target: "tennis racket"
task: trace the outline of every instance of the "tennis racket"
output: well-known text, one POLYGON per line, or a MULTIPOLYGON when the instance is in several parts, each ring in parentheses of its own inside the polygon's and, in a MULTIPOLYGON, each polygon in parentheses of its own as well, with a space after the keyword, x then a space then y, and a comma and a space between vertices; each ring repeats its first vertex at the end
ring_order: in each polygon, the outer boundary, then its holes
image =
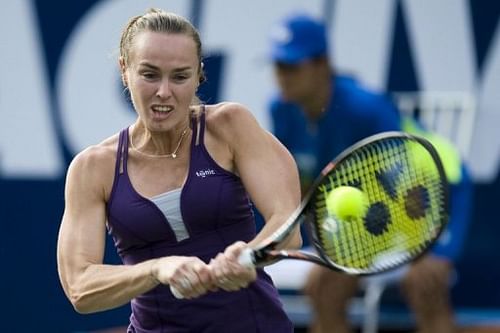
POLYGON ((368 275, 390 270, 409 262, 420 256, 438 239, 448 220, 448 185, 442 163, 435 149, 426 139, 401 132, 385 132, 367 138, 355 144, 344 151, 324 168, 298 207, 281 227, 257 248, 244 251, 239 258, 240 263, 249 266, 264 266, 282 259, 294 259, 305 260, 322 265, 334 270, 356 275, 368 275), (343 218, 334 215, 327 206, 328 195, 340 186, 354 187, 361 190, 366 200, 367 208, 361 216, 343 218), (278 245, 287 238, 295 227, 303 222, 307 224, 317 254, 296 250, 277 249, 278 245))
MULTIPOLYGON (((259 247, 242 252, 238 262, 249 267, 268 265, 283 259, 295 259, 309 261, 339 271, 355 275, 367 275, 383 272, 398 267, 419 257, 438 239, 448 220, 448 185, 442 163, 434 147, 425 138, 401 132, 385 132, 367 138, 355 144, 344 151, 324 168, 297 208, 280 228, 263 242, 259 247), (354 187, 362 191, 367 207, 362 215, 344 218, 332 214, 327 203, 330 193, 342 186, 354 187), (317 253, 277 248, 301 222, 308 226, 317 253)), ((171 288, 174 295, 178 298, 183 297, 175 288, 171 288)))

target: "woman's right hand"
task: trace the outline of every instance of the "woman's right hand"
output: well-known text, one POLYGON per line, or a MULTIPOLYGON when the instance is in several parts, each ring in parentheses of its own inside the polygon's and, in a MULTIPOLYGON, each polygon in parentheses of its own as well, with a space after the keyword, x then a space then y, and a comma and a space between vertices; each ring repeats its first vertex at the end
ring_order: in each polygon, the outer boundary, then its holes
POLYGON ((248 249, 248 244, 242 241, 239 241, 227 247, 223 253, 219 253, 210 263, 214 280, 218 287, 226 291, 236 291, 248 287, 249 284, 256 280, 257 276, 255 267, 250 267, 243 265, 239 262, 239 258, 243 250, 248 249))
POLYGON ((156 259, 152 266, 151 274, 158 282, 175 288, 184 298, 188 299, 198 297, 210 291, 216 291, 217 289, 210 266, 205 263, 197 257, 173 256, 156 259))

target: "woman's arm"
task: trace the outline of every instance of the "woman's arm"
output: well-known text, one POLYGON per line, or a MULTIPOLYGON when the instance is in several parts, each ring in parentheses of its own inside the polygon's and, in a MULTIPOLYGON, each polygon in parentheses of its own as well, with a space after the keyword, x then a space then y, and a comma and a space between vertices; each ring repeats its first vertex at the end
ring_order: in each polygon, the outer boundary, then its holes
MULTIPOLYGON (((300 203, 300 185, 297 167, 293 158, 286 148, 271 134, 260 127, 253 115, 241 105, 232 103, 227 103, 219 106, 215 111, 216 122, 212 126, 217 128, 216 133, 222 137, 223 142, 226 142, 233 161, 233 171, 239 175, 248 193, 265 220, 265 225, 257 237, 250 242, 251 246, 256 245, 275 231, 283 224, 300 203)), ((302 242, 299 227, 281 247, 294 248, 300 247, 302 242)))
MULTIPOLYGON (((238 259, 241 251, 249 245, 256 246, 276 231, 288 218, 300 203, 300 187, 297 167, 290 153, 269 133, 261 128, 251 113, 239 104, 225 103, 211 107, 207 116, 207 127, 209 135, 205 136, 207 147, 212 155, 221 166, 239 175, 252 200, 265 219, 265 226, 248 245, 241 241, 232 244, 211 261, 210 265, 212 269, 214 280, 218 287, 224 290, 233 291, 243 288, 256 279, 256 269, 240 265, 238 259)), ((287 239, 280 245, 284 248, 297 248, 301 246, 302 240, 298 226, 287 239)))
MULTIPOLYGON (((105 183, 112 181, 112 174, 104 172, 108 165, 114 166, 114 153, 110 154, 102 147, 93 147, 77 156, 70 166, 68 172, 65 193, 66 205, 59 233, 57 253, 59 275, 64 291, 76 310, 81 313, 90 313, 117 307, 129 302, 133 298, 149 290, 161 283, 167 284, 172 283, 182 290, 177 284, 187 273, 193 271, 200 280, 209 278, 210 274, 203 262, 196 258, 184 257, 168 257, 146 261, 135 265, 103 265, 105 242, 105 183)), ((205 287, 193 280, 195 287, 186 297, 194 296, 207 292, 205 287)))
MULTIPOLYGON (((234 291, 243 288, 256 279, 256 270, 239 264, 238 259, 241 251, 249 245, 256 246, 272 234, 284 223, 300 203, 300 186, 297 167, 291 155, 278 140, 268 132, 261 128, 251 113, 239 104, 225 103, 214 106, 207 115, 207 128, 210 135, 205 137, 207 146, 211 154, 221 166, 239 175, 252 200, 265 219, 265 225, 253 240, 246 244, 240 241, 231 245, 211 261, 212 275, 217 286, 225 291, 234 291)), ((299 248, 302 243, 299 226, 291 234, 280 246, 284 248, 299 248)))
POLYGON ((65 196, 65 209, 59 233, 57 253, 59 275, 64 291, 77 311, 83 313, 94 312, 116 307, 126 303, 133 297, 150 289, 159 284, 152 275, 153 261, 146 262, 133 266, 120 266, 104 265, 103 260, 105 244, 105 193, 104 188, 106 173, 98 169, 103 167, 105 160, 105 153, 101 147, 94 147, 85 151, 76 157, 69 167, 66 181, 65 196))

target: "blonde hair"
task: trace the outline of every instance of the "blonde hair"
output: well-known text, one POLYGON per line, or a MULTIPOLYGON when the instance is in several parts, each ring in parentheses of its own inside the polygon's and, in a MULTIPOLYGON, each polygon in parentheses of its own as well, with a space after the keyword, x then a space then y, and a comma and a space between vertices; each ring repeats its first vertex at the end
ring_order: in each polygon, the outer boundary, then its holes
POLYGON ((184 34, 192 38, 196 46, 199 63, 199 82, 201 83, 205 81, 205 76, 202 63, 202 46, 200 37, 196 28, 186 19, 182 16, 155 8, 150 8, 145 14, 136 16, 131 18, 125 27, 122 33, 120 43, 120 57, 126 65, 129 65, 129 59, 130 51, 133 45, 134 38, 140 33, 145 31, 178 34, 184 34))

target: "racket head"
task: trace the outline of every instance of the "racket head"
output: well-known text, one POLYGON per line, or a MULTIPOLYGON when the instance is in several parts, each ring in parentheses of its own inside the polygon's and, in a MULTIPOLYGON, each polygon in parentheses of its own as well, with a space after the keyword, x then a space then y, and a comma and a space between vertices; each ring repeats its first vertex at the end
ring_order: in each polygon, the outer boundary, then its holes
POLYGON ((367 138, 348 148, 333 161, 326 166, 308 193, 307 204, 304 211, 314 244, 321 258, 330 267, 350 274, 361 275, 375 274, 398 267, 423 255, 440 236, 448 221, 449 187, 441 160, 431 143, 421 137, 401 132, 385 132, 367 138), (363 215, 341 219, 333 214, 327 207, 326 198, 331 191, 340 186, 349 186, 358 188, 365 194, 368 207, 363 215))

